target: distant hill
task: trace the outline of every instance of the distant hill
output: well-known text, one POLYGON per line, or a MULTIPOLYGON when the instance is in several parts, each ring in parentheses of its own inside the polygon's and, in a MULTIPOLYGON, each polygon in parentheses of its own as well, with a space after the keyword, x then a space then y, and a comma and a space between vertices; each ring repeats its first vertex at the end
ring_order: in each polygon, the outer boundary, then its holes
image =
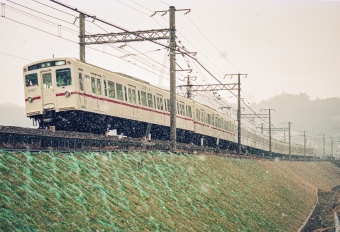
MULTIPOLYGON (((285 127, 281 122, 292 122, 292 131, 296 132, 305 130, 307 131, 308 138, 314 137, 312 138, 319 137, 320 138, 317 142, 319 145, 322 141, 322 134, 325 134, 326 138, 326 146, 330 146, 330 137, 333 137, 334 141, 340 139, 338 138, 340 130, 340 98, 335 98, 319 99, 311 100, 309 96, 305 93, 294 95, 286 93, 282 93, 271 98, 264 102, 250 104, 252 109, 259 109, 274 108, 276 112, 272 112, 272 124, 276 127, 285 127)), ((266 127, 268 127, 267 123, 266 127)), ((301 131, 300 135, 302 135, 301 131)))
POLYGON ((28 118, 26 117, 25 108, 15 104, 9 103, 2 103, 4 104, 0 104, 0 125, 12 126, 31 127, 32 127, 32 121, 28 118))

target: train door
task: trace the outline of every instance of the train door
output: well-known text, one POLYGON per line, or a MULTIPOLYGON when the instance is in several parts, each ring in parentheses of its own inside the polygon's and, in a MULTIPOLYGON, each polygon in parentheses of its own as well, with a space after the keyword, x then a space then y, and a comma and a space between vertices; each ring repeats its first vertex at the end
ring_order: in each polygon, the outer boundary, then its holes
MULTIPOLYGON (((164 109, 163 102, 163 96, 158 94, 157 95, 157 99, 156 97, 157 103, 157 109, 161 111, 165 110, 164 109)), ((164 116, 163 112, 158 116, 159 118, 159 122, 164 123, 165 121, 165 114, 164 116)))
POLYGON ((79 104, 80 108, 86 108, 85 90, 84 86, 84 82, 83 71, 81 70, 79 70, 78 75, 79 91, 79 104))
POLYGON ((137 100, 136 87, 134 86, 129 85, 128 88, 128 100, 130 104, 132 104, 131 109, 132 115, 130 116, 137 118, 139 113, 138 110, 137 104, 137 100))
POLYGON ((55 108, 55 95, 53 85, 52 71, 43 71, 41 72, 42 94, 42 100, 43 108, 55 108))

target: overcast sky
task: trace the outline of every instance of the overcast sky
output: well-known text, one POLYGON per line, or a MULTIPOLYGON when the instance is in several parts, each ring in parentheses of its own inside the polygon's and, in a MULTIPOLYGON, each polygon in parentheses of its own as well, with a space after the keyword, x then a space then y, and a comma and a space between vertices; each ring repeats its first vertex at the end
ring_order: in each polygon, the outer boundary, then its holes
MULTIPOLYGON (((196 57, 214 75, 225 83, 235 82, 237 80, 223 79, 224 74, 239 73, 248 73, 247 79, 242 81, 242 95, 247 102, 260 101, 284 92, 295 94, 306 92, 312 99, 319 98, 339 97, 340 73, 340 1, 242 1, 212 0, 208 1, 198 0, 193 1, 185 0, 176 1, 164 0, 98 0, 94 1, 65 0, 61 1, 131 31, 168 28, 168 14, 163 16, 160 14, 150 17, 154 10, 167 10, 171 4, 178 9, 192 9, 186 16, 180 11, 176 12, 177 44, 193 52, 198 52, 196 57)), ((0 27, 1 31, 0 42, 0 103, 9 102, 24 106, 24 97, 22 68, 25 64, 54 56, 59 57, 79 57, 78 34, 78 19, 74 25, 76 13, 47 0, 16 0, 10 1, 0 0, 6 6, 1 8, 0 27), (59 35, 57 25, 61 25, 61 32, 59 35)), ((133 42, 122 48, 117 48, 123 44, 88 46, 86 50, 86 61, 113 71, 119 71, 148 81, 153 84, 167 88, 169 84, 167 50, 160 46, 147 42, 133 42)), ((178 64, 184 69, 193 68, 192 76, 197 76, 196 83, 204 84, 215 83, 213 78, 191 59, 177 55, 178 64)), ((102 28, 109 32, 119 32, 121 31, 88 18, 86 24, 87 33, 106 33, 102 28)), ((188 74, 187 72, 177 72, 178 81, 188 74)), ((233 101, 226 93, 222 93, 227 101, 233 101)), ((166 45, 166 41, 158 41, 166 45)))

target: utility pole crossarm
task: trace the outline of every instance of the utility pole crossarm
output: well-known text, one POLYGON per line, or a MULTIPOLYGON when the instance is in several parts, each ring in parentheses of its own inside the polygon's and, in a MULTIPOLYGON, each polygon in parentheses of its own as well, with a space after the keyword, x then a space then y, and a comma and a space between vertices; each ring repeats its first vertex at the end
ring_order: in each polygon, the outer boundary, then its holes
POLYGON ((85 40, 84 44, 87 45, 95 44, 114 43, 126 42, 141 41, 149 41, 163 39, 168 39, 170 38, 170 34, 169 29, 154 29, 156 30, 137 31, 131 32, 109 33, 103 34, 85 35, 85 40))
POLYGON ((269 116, 269 114, 241 114, 241 117, 244 118, 252 119, 259 118, 268 118, 269 116))
POLYGON ((181 85, 176 87, 180 89, 190 87, 192 92, 205 91, 211 91, 228 90, 237 90, 237 83, 233 83, 229 84, 218 84, 200 85, 181 85))

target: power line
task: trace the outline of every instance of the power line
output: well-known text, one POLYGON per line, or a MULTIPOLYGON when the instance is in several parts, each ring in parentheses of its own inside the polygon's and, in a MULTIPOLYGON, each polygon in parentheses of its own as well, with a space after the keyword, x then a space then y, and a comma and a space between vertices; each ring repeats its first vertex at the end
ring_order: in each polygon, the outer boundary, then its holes
POLYGON ((2 52, 0 52, 0 54, 1 54, 13 57, 20 59, 21 59, 29 61, 33 61, 31 60, 17 56, 2 52))
POLYGON ((50 6, 46 4, 40 2, 36 0, 33 0, 33 1, 45 6, 58 11, 63 13, 74 17, 77 18, 78 16, 68 13, 56 8, 50 6))

